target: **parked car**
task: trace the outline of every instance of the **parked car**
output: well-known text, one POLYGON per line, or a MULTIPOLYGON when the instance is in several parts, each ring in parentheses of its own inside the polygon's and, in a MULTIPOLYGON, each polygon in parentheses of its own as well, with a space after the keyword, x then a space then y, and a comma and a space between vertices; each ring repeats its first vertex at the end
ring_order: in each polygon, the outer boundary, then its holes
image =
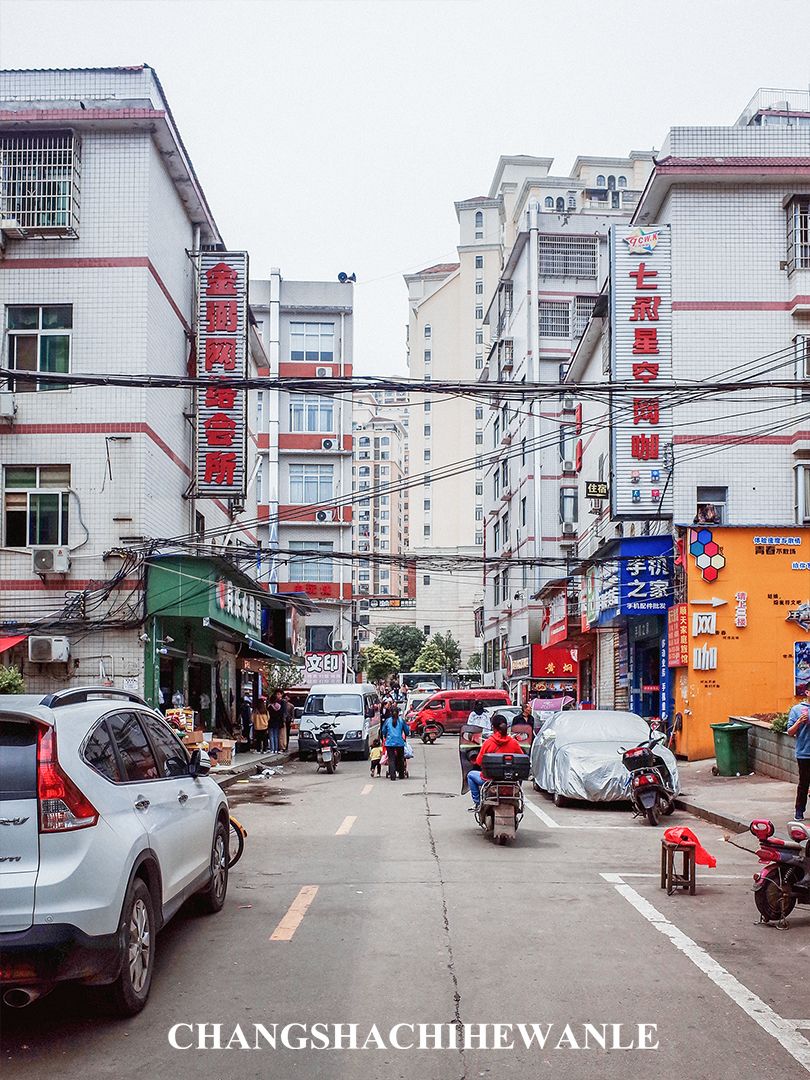
MULTIPOLYGON (((551 714, 534 738, 531 753, 533 783, 536 790, 552 795, 557 805, 563 805, 568 798, 596 802, 629 800, 628 773, 622 762, 621 749, 634 746, 651 736, 646 720, 631 712, 607 710, 573 710, 551 714)), ((677 764, 674 755, 664 747, 655 747, 655 753, 664 760, 670 771, 676 793, 679 789, 677 764)))
POLYGON ((0 698, 0 766, 3 827, 0 834, 0 995, 7 1004, 23 1006, 65 980, 109 985, 107 997, 121 1015, 134 1015, 146 1004, 155 964, 155 934, 190 897, 198 894, 204 911, 215 913, 223 908, 228 884, 229 811, 224 794, 208 773, 211 761, 200 750, 190 754, 163 719, 135 694, 106 688, 80 688, 42 695, 11 695, 0 698))
POLYGON ((425 701, 422 707, 410 720, 409 725, 412 734, 420 734, 423 721, 428 717, 444 732, 457 734, 466 722, 475 702, 480 699, 486 707, 510 704, 509 694, 505 691, 488 688, 475 688, 471 690, 446 690, 436 692, 425 701))

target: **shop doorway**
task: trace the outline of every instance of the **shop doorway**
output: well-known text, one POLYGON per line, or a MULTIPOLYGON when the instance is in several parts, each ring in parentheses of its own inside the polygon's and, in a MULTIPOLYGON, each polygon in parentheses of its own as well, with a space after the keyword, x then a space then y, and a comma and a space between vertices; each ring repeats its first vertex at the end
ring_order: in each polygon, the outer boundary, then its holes
POLYGON ((660 642, 656 640, 636 643, 634 650, 633 667, 632 710, 638 713, 648 722, 660 719, 660 703, 661 699, 660 670, 661 661, 660 642))

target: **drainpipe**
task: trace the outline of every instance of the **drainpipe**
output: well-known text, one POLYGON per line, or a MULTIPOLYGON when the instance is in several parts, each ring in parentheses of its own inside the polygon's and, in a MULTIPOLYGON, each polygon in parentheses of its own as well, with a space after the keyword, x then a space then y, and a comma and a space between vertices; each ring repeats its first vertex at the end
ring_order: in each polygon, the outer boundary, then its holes
MULTIPOLYGON (((527 362, 527 382, 537 382, 540 375, 539 352, 540 343, 539 324, 539 299, 538 295, 539 281, 539 201, 533 198, 529 202, 527 213, 529 230, 529 270, 528 337, 530 352, 527 362)), ((532 399, 529 427, 529 439, 532 445, 531 456, 533 480, 532 521, 535 559, 539 556, 541 547, 541 487, 539 475, 541 460, 536 441, 540 434, 540 418, 535 411, 535 400, 532 399)), ((539 587, 538 574, 536 570, 532 575, 531 595, 535 594, 539 587)), ((541 407, 537 402, 537 413, 541 407)), ((529 614, 527 610, 527 625, 529 620, 529 614)))
MULTIPOLYGON (((338 549, 341 555, 344 551, 344 540, 345 532, 342 518, 343 508, 340 504, 344 488, 344 479, 345 459, 343 455, 345 408, 345 402, 342 394, 338 401, 338 470, 337 499, 338 505, 337 512, 340 516, 340 524, 338 532, 338 549)), ((345 563, 343 559, 338 559, 339 573, 338 632, 339 638, 348 643, 351 637, 351 625, 349 625, 349 636, 344 635, 343 628, 345 619, 344 602, 344 585, 345 563)), ((345 314, 341 311, 340 318, 339 364, 339 376, 342 380, 344 375, 345 353, 344 348, 345 314)), ((344 654, 344 678, 347 677, 347 654, 344 654)))

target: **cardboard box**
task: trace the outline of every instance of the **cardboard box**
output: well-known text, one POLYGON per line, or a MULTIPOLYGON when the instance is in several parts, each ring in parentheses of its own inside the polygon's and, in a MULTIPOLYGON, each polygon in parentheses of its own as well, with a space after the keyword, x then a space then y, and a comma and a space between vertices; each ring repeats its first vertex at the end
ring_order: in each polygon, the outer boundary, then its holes
POLYGON ((183 736, 182 740, 185 746, 190 747, 200 747, 204 741, 204 731, 201 729, 195 729, 190 731, 189 731, 183 736))
POLYGON ((236 746, 235 740, 223 739, 212 739, 209 748, 209 752, 213 761, 215 758, 217 764, 229 766, 233 764, 233 760, 236 746))

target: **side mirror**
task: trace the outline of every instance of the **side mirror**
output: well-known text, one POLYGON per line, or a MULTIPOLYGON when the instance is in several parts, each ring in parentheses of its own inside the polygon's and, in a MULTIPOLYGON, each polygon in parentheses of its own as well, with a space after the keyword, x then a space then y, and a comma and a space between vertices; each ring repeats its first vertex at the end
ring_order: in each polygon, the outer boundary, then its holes
POLYGON ((303 707, 294 707, 294 715, 295 719, 300 719, 303 714, 303 707))
POLYGON ((194 778, 200 776, 209 775, 211 768, 211 760, 208 754, 200 749, 196 749, 192 752, 189 764, 189 775, 194 778))

